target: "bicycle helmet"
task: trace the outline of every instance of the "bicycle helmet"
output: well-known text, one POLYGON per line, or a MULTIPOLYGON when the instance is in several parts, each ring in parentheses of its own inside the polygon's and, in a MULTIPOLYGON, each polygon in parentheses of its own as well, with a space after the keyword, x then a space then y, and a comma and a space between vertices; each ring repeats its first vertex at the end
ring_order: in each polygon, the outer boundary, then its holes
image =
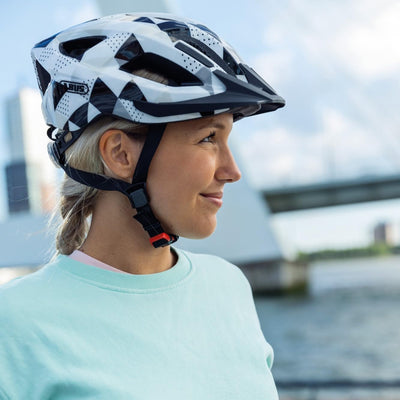
POLYGON ((126 195, 137 212, 135 217, 149 234, 151 243, 156 247, 168 245, 177 240, 177 236, 165 232, 151 210, 145 184, 150 163, 160 141, 167 123, 200 118, 226 112, 232 113, 235 121, 243 117, 273 111, 284 106, 285 102, 258 74, 244 63, 229 45, 208 28, 191 20, 167 14, 155 13, 128 13, 102 17, 74 26, 36 44, 32 50, 32 56, 39 87, 43 97, 42 108, 45 120, 49 126, 48 135, 54 142, 49 145, 49 152, 53 160, 74 180, 101 190, 117 190, 126 195), (79 137, 88 125, 104 115, 149 125, 149 131, 131 183, 75 169, 67 164, 64 153, 79 137), (167 78, 168 84, 159 83, 134 74, 139 68, 158 73, 167 78))

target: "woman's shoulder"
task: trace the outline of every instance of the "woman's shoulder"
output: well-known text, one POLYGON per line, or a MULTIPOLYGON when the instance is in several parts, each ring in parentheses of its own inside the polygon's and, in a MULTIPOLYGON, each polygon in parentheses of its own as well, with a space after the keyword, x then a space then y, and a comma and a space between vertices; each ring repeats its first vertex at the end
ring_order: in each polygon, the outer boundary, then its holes
POLYGON ((17 295, 23 293, 26 297, 32 290, 36 290, 37 287, 43 285, 45 281, 49 279, 53 272, 53 266, 58 262, 49 262, 49 263, 29 274, 17 277, 1 285, 0 286, 0 297, 17 295))
POLYGON ((30 314, 32 310, 38 309, 48 300, 46 294, 47 288, 53 283, 51 283, 54 272, 53 264, 47 264, 47 265, 32 273, 21 277, 16 278, 0 286, 0 321, 4 322, 6 320, 9 322, 17 320, 18 318, 26 316, 30 314))

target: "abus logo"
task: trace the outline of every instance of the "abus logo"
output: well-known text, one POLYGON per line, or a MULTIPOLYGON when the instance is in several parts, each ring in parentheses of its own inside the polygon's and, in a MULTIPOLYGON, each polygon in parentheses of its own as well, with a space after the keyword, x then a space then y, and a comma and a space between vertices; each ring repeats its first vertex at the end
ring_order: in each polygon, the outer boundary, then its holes
POLYGON ((60 83, 65 86, 67 87, 67 92, 69 92, 83 95, 88 93, 89 89, 87 84, 77 82, 67 81, 61 81, 60 83))

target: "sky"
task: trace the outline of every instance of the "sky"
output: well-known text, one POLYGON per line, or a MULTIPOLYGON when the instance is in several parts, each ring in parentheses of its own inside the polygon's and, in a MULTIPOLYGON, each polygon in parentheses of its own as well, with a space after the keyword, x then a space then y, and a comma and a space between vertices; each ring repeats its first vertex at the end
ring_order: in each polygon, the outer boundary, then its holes
MULTIPOLYGON (((400 173, 400 134, 399 91, 400 50, 397 41, 400 36, 400 3, 396 0, 309 0, 305 1, 291 0, 248 0, 245 5, 226 0, 215 1, 169 0, 176 12, 202 22, 214 30, 234 47, 246 63, 250 65, 286 99, 286 107, 273 113, 240 121, 234 126, 233 143, 245 176, 255 188, 287 186, 400 173)), ((0 104, 23 86, 37 87, 30 58, 30 50, 33 44, 69 26, 99 16, 100 12, 94 0, 70 0, 66 2, 45 0, 0 2, 0 31, 3 37, 3 59, 0 77, 0 104)), ((300 250, 311 250, 323 247, 343 247, 366 244, 370 239, 374 224, 381 221, 393 222, 400 227, 400 200, 283 214, 272 217, 272 225, 285 246, 300 250)), ((0 106, 0 170, 7 163, 7 147, 4 111, 0 106)), ((5 214, 4 196, 0 196, 0 216, 5 214)), ((4 177, 0 175, 0 186, 5 192, 4 177)))

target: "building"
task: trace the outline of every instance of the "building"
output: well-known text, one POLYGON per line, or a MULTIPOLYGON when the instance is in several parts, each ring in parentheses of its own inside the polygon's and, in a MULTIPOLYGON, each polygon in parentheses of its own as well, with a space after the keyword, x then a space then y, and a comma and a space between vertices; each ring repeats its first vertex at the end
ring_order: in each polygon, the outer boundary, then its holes
POLYGON ((396 244, 396 233, 394 228, 393 225, 386 222, 379 222, 374 228, 374 243, 377 244, 385 244, 391 246, 392 246, 396 244))
POLYGON ((7 133, 9 148, 9 161, 6 167, 7 197, 9 214, 14 214, 24 212, 39 213, 48 211, 52 208, 54 201, 54 191, 55 169, 46 153, 46 144, 48 140, 46 135, 47 127, 43 119, 41 111, 41 97, 39 91, 29 88, 22 88, 14 95, 7 99, 5 106, 7 123, 7 133))

